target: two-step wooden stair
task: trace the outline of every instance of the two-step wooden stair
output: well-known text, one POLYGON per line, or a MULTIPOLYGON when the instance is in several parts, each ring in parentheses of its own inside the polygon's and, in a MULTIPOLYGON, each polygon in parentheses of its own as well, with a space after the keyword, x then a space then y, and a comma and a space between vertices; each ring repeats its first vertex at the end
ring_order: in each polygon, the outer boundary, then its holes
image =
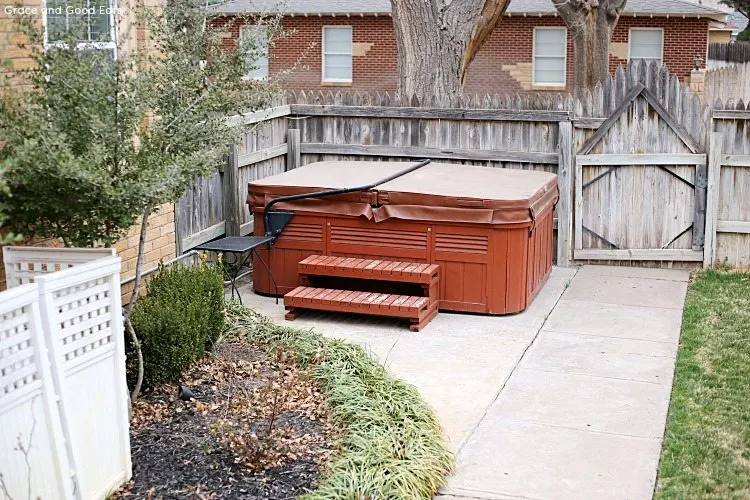
POLYGON ((407 318, 411 320, 410 330, 419 331, 434 318, 438 311, 438 297, 439 265, 433 264, 312 255, 299 262, 299 273, 302 284, 309 285, 332 279, 344 284, 336 288, 321 286, 299 286, 284 296, 284 303, 287 310, 286 320, 294 320, 301 310, 320 310, 407 318), (389 293, 389 286, 398 288, 408 284, 415 285, 415 289, 421 291, 421 295, 389 293), (348 284, 348 288, 366 288, 366 290, 343 289, 348 284))

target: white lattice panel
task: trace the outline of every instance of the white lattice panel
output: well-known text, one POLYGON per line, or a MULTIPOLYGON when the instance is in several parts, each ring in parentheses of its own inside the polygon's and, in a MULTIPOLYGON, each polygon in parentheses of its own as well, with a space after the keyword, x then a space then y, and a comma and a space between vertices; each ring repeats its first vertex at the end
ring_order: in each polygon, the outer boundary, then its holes
POLYGON ((28 284, 0 294, 0 473, 10 498, 72 498, 72 482, 69 476, 70 467, 64 444, 61 420, 49 366, 49 359, 41 326, 37 285, 28 284))
POLYGON ((65 367, 69 368, 90 358, 101 354, 103 349, 114 350, 111 319, 110 300, 111 277, 94 279, 80 284, 71 286, 54 293, 54 303, 58 313, 56 320, 59 326, 61 348, 60 352, 64 360, 65 367))
POLYGON ((41 275, 59 271, 98 259, 115 255, 114 249, 110 248, 48 248, 26 247, 3 247, 3 258, 5 267, 7 287, 11 288, 20 285, 34 282, 35 277, 41 275))
POLYGON ((27 393, 40 390, 41 384, 40 378, 36 364, 34 349, 32 343, 30 325, 30 306, 23 306, 0 315, 0 358, 0 395, 3 399, 8 398, 20 397, 27 393))
POLYGON ((43 320, 47 343, 51 348, 53 374, 60 395, 72 459, 75 465, 77 486, 83 499, 102 499, 131 477, 131 470, 125 368, 124 337, 120 289, 120 258, 109 256, 62 271, 37 277, 42 306, 46 313, 43 320))

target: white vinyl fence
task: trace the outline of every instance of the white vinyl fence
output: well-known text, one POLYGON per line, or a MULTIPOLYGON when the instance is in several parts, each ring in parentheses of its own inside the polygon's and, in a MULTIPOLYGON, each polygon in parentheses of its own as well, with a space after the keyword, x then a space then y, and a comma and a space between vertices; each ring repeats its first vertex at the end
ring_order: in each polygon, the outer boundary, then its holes
MULTIPOLYGON (((120 288, 120 258, 111 256, 103 258, 101 252, 88 255, 96 260, 59 271, 43 271, 31 277, 33 282, 14 287, 0 294, 0 463, 0 494, 16 499, 102 499, 131 477, 125 360, 120 288)), ((46 263, 54 268, 61 264, 51 257, 46 263)))
POLYGON ((3 257, 8 288, 33 282, 35 277, 40 275, 59 271, 100 258, 115 255, 115 250, 111 248, 54 248, 32 247, 4 247, 3 252, 3 257))

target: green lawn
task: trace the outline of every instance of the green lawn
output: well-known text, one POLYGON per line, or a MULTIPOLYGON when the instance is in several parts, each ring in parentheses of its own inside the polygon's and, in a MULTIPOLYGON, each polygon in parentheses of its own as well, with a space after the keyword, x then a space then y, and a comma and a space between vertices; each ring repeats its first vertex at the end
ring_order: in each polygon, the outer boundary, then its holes
POLYGON ((710 272, 700 274, 690 287, 684 312, 682 332, 667 427, 659 472, 656 499, 707 498, 750 498, 750 273, 710 272))

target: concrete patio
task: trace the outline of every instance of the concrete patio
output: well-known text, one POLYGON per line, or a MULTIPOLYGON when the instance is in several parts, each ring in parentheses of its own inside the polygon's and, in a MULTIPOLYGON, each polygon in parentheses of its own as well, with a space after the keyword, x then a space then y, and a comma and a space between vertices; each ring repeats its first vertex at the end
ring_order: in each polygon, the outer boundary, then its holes
MULTIPOLYGON (((442 313, 420 333, 410 333, 404 323, 396 320, 310 312, 290 324, 361 344, 398 377, 416 386, 438 415, 457 460, 456 471, 439 497, 444 500, 516 498, 609 498, 646 499, 652 496, 669 400, 683 304, 689 274, 685 271, 618 267, 588 266, 578 269, 554 268, 551 277, 532 305, 522 314, 500 317, 442 313)), ((283 306, 268 298, 255 295, 248 286, 241 291, 244 303, 283 323, 283 306)))

